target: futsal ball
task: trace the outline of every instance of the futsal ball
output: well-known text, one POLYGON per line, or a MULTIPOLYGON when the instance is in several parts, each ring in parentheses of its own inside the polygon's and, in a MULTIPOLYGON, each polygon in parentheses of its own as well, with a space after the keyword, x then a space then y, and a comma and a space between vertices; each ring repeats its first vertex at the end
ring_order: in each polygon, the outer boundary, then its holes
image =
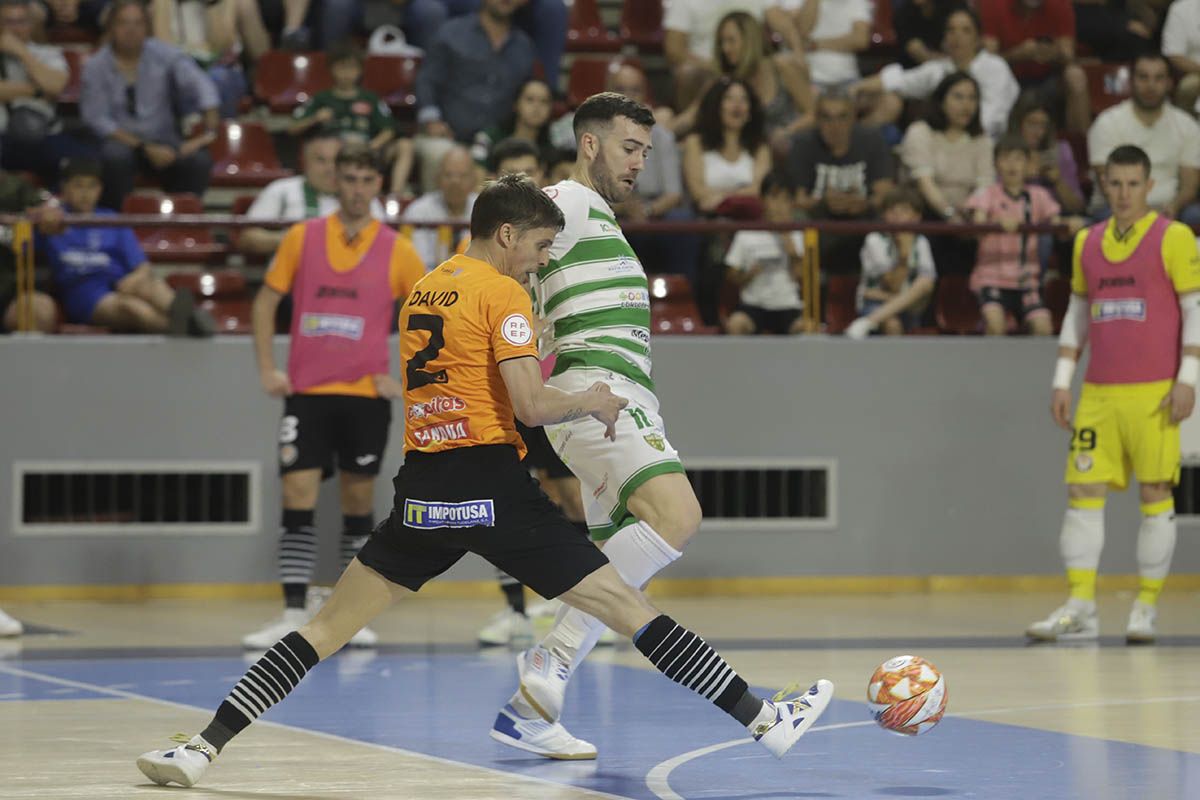
POLYGON ((876 669, 868 685, 867 698, 874 719, 884 729, 905 735, 915 736, 930 730, 942 719, 947 703, 947 691, 945 678, 935 666, 918 656, 902 655, 889 659, 876 669))

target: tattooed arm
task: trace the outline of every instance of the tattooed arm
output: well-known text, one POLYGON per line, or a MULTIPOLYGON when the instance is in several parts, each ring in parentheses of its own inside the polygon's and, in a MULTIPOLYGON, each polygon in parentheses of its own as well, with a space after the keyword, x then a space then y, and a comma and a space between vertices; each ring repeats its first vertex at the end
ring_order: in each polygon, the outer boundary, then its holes
POLYGON ((519 357, 502 361, 499 366, 502 377, 506 385, 515 415, 526 425, 532 427, 571 421, 591 416, 605 425, 607 438, 615 439, 615 424, 621 409, 627 405, 628 400, 613 394, 607 384, 598 381, 585 392, 566 392, 544 384, 537 360, 531 357, 519 357))

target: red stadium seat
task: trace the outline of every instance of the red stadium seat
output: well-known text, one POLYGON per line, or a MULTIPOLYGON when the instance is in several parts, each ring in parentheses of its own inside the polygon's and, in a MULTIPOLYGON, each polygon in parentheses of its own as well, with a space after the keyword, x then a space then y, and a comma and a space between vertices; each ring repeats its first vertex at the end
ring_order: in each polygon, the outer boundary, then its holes
POLYGON ((859 278, 854 275, 830 275, 825 289, 825 320, 827 333, 838 334, 843 332, 857 316, 857 308, 856 303, 859 278))
POLYGON ((705 325, 692 295, 691 287, 686 276, 673 274, 648 275, 650 289, 651 321, 652 332, 658 334, 715 334, 719 332, 718 327, 705 325))
POLYGON ((386 55, 370 55, 365 60, 363 70, 362 87, 379 95, 388 106, 396 110, 411 108, 416 106, 415 85, 415 78, 421 62, 420 58, 386 55))
POLYGON ((63 49, 62 53, 66 62, 68 70, 68 81, 62 92, 59 94, 57 102, 64 105, 73 106, 78 104, 80 97, 83 67, 90 55, 87 51, 76 49, 63 49))
MULTIPOLYGON (((223 260, 227 252, 226 246, 215 241, 208 228, 150 227, 137 227, 134 231, 148 259, 153 262, 180 263, 206 263, 223 260)), ((167 195, 157 193, 153 194, 131 194, 126 197, 121 210, 127 214, 158 214, 166 218, 174 214, 200 214, 204 211, 201 199, 191 194, 177 194, 167 195)))
POLYGON ((600 16, 597 0, 574 0, 569 13, 566 48, 569 52, 614 52, 620 50, 622 44, 620 39, 605 27, 600 16))
POLYGON ((620 38, 642 50, 662 52, 664 33, 662 24, 663 16, 663 0, 624 0, 620 20, 620 38))
POLYGON ((318 52, 298 53, 273 50, 264 54, 258 61, 255 73, 254 94, 275 113, 290 113, 298 106, 306 102, 315 94, 332 86, 332 79, 324 53, 318 52))
POLYGON ((1086 63, 1080 64, 1087 76, 1089 87, 1089 94, 1093 116, 1131 96, 1131 74, 1129 66, 1124 64, 1086 63))
POLYGON ((46 42, 55 45, 76 45, 81 44, 94 45, 98 43, 98 35, 89 28, 65 24, 52 26, 46 30, 46 42))
POLYGON ((936 314, 937 324, 943 333, 959 335, 977 334, 981 332, 982 319, 975 296, 969 288, 967 275, 948 274, 939 278, 936 293, 936 314))
POLYGON ((567 103, 572 108, 576 108, 589 96, 604 91, 609 76, 626 63, 644 71, 640 60, 633 58, 616 58, 609 56, 579 56, 574 59, 569 72, 567 91, 567 103))
POLYGON ((225 121, 218 131, 217 138, 209 148, 213 161, 212 174, 212 185, 221 187, 234 186, 256 187, 265 185, 277 179, 293 175, 292 171, 281 167, 270 133, 260 123, 225 121))
POLYGON ((217 333, 250 333, 252 329, 252 300, 247 290, 244 276, 236 270, 218 270, 210 272, 196 272, 174 273, 167 277, 167 283, 174 289, 186 288, 190 290, 196 298, 198 306, 206 310, 214 317, 217 333))
POLYGON ((898 44, 893 22, 893 15, 892 0, 874 0, 874 7, 871 38, 872 49, 892 49, 898 44))

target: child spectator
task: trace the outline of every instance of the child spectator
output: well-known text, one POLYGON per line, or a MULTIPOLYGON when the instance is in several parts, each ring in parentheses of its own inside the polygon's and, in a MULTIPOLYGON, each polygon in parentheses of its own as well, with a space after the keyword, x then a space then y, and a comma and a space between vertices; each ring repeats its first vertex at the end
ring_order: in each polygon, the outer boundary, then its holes
MULTIPOLYGON (((862 339, 877 329, 887 335, 900 335, 919 325, 921 316, 934 289, 937 276, 930 243, 925 236, 909 232, 886 233, 872 232, 866 237, 860 254, 862 269, 857 301, 859 317, 844 331, 847 338, 862 339)), ((922 220, 922 203, 919 195, 910 189, 899 188, 889 191, 882 201, 883 220, 892 224, 913 224, 922 220)))
POLYGON ((414 152, 411 140, 402 139, 394 141, 396 134, 395 124, 389 107, 378 95, 360 86, 365 55, 354 45, 338 46, 329 55, 329 65, 334 88, 316 93, 309 102, 295 109, 295 120, 288 131, 298 137, 318 125, 334 129, 344 140, 364 142, 383 162, 392 164, 390 189, 395 193, 403 193, 413 164, 414 152))
MULTIPOLYGON (((749 335, 757 333, 796 334, 805 332, 801 299, 797 282, 801 267, 803 241, 800 231, 741 230, 735 234, 725 258, 728 279, 740 288, 740 303, 726 321, 726 332, 732 335, 749 335)), ((791 222, 794 218, 793 189, 783 172, 773 171, 764 176, 760 187, 765 219, 771 222, 791 222)))
MULTIPOLYGON (((154 274, 132 230, 127 227, 69 227, 63 233, 45 237, 42 243, 50 261, 53 278, 68 321, 79 324, 92 324, 123 331, 211 337, 215 327, 210 314, 194 306, 190 292, 173 290, 154 274)), ((96 208, 103 189, 101 164, 95 160, 75 159, 63 168, 62 200, 66 211, 79 214, 114 215, 112 210, 96 208)))
POLYGON ((1032 152, 1024 137, 1006 134, 995 147, 995 163, 999 178, 998 182, 978 190, 967 200, 966 207, 976 223, 1000 223, 1008 233, 986 234, 980 240, 975 267, 970 276, 970 286, 979 301, 987 335, 1004 335, 1007 327, 1006 312, 1010 312, 1034 335, 1052 334, 1052 318, 1042 299, 1040 289, 1041 266, 1038 255, 1038 235, 1015 231, 1019 225, 1057 222, 1062 208, 1045 187, 1026 183, 1026 179, 1032 152))

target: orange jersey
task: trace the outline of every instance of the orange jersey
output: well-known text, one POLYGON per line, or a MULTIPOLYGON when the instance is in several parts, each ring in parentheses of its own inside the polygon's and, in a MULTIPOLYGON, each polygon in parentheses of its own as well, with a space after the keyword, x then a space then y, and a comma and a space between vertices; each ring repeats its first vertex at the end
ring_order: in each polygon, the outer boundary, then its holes
POLYGON ((406 410, 404 451, 437 452, 462 447, 493 444, 512 444, 523 458, 527 449, 515 428, 511 402, 498 365, 507 359, 538 356, 532 324, 532 305, 526 289, 485 262, 457 254, 417 283, 400 313, 400 352, 406 410))
MULTIPOLYGON (((326 216, 326 256, 331 267, 338 272, 348 271, 360 263, 374 241, 381 223, 372 220, 351 242, 347 242, 343 225, 338 213, 326 216)), ((288 294, 291 290, 301 259, 305 236, 305 223, 299 223, 288 229, 264 277, 264 283, 279 294, 288 294)), ((416 282, 425 276, 425 266, 409 240, 398 235, 389 260, 389 281, 394 299, 406 298, 416 282)), ((369 397, 378 397, 372 376, 365 376, 357 381, 322 384, 305 390, 303 394, 334 394, 369 397)))

